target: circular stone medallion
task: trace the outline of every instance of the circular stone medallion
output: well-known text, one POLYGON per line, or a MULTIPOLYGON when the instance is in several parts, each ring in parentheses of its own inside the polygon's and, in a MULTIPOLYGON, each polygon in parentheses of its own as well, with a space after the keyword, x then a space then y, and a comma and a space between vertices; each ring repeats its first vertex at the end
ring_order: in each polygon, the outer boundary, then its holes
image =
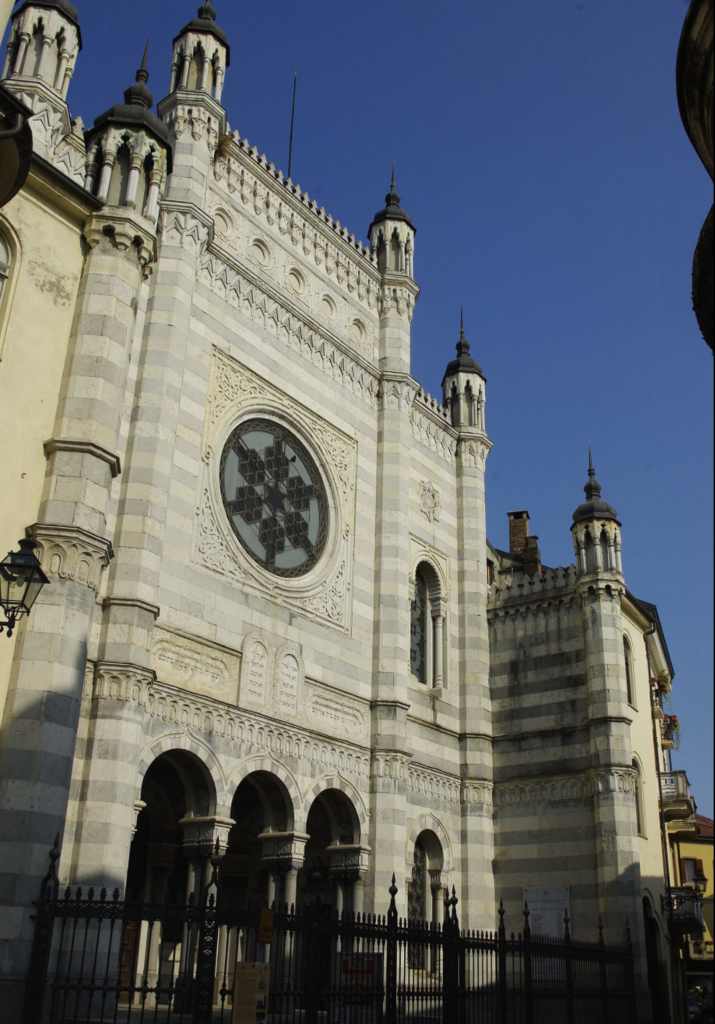
POLYGON ((220 480, 223 503, 234 532, 244 549, 256 563, 272 574, 286 578, 303 576, 316 564, 325 548, 328 532, 328 501, 323 483, 313 459, 301 442, 282 425, 264 419, 251 419, 234 428, 225 445, 220 460, 220 480))

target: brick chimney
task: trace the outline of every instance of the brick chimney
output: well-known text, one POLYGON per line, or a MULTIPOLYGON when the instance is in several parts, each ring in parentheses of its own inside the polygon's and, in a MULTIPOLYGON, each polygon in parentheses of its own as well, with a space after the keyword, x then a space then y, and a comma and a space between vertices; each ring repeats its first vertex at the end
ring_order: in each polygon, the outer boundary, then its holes
POLYGON ((523 555, 526 545, 529 532, 528 523, 530 517, 527 510, 516 511, 508 512, 509 524, 509 553, 513 555, 523 555))
POLYGON ((524 571, 532 580, 536 574, 541 575, 541 554, 538 545, 538 536, 534 535, 526 538, 526 542, 523 554, 524 571))

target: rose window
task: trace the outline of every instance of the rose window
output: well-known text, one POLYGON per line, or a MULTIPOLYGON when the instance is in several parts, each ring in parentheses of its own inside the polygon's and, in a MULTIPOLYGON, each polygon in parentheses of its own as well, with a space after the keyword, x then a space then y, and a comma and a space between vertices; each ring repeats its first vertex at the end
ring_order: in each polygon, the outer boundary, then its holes
POLYGON ((328 531, 328 504, 325 489, 314 461, 300 441, 289 431, 279 424, 259 419, 253 419, 239 425, 229 436, 221 456, 220 475, 223 504, 236 536, 251 558, 269 572, 282 577, 298 577, 308 572, 316 563, 324 550, 328 531))

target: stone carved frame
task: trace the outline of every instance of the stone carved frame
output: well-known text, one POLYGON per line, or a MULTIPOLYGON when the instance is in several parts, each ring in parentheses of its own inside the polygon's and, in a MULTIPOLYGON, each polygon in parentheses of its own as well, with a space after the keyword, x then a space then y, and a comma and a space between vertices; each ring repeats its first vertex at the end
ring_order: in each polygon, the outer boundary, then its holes
POLYGON ((233 582, 293 608, 303 614, 346 632, 351 629, 351 584, 354 538, 357 443, 335 427, 226 354, 214 348, 205 418, 202 452, 203 468, 196 519, 192 557, 195 562, 233 582), (244 553, 226 518, 220 493, 219 464, 221 451, 231 431, 242 421, 256 416, 273 419, 295 433, 311 452, 323 479, 328 497, 330 524, 326 549, 318 564, 303 576, 293 579, 283 579, 266 572, 244 553))

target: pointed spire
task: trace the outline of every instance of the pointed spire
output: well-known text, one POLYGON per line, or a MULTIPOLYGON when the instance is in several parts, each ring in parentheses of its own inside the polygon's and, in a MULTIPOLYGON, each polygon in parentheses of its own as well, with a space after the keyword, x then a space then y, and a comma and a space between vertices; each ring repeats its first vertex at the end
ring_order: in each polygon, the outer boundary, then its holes
POLYGON ((460 335, 456 346, 457 358, 450 361, 445 372, 442 385, 447 377, 460 372, 484 374, 482 368, 470 355, 470 344, 466 338, 464 324, 463 307, 460 305, 460 335))
POLYGON ((385 196, 386 207, 395 207, 399 208, 400 197, 396 190, 395 177, 395 164, 393 160, 392 170, 392 174, 390 192, 385 196))
POLYGON ((145 48, 140 68, 136 74, 136 81, 148 82, 149 74, 147 69, 149 42, 149 37, 147 37, 145 48))
POLYGON ((588 475, 589 479, 584 488, 587 500, 591 501, 595 499, 600 499, 601 489, 601 485, 595 478, 595 471, 593 465, 591 446, 589 443, 589 464, 588 475))
POLYGON ((148 88, 146 84, 149 78, 149 73, 147 69, 149 41, 149 37, 147 39, 140 67, 136 72, 135 79, 135 84, 131 86, 124 92, 125 103, 132 105, 138 105, 150 109, 153 105, 153 94, 148 88))

